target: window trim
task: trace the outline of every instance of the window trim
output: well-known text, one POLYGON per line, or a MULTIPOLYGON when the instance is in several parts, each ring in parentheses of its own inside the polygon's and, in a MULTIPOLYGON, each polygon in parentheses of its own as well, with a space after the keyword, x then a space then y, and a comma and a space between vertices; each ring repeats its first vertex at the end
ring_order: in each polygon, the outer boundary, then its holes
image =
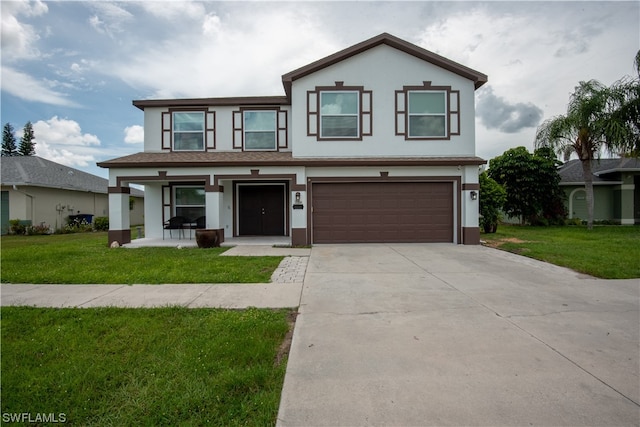
POLYGON ((210 111, 205 107, 200 108, 169 108, 168 111, 163 111, 161 117, 161 137, 162 141, 161 146, 164 151, 186 152, 203 152, 212 150, 216 148, 216 144, 215 129, 216 115, 215 111, 210 111), (203 149, 193 150, 175 149, 174 126, 174 114, 177 113, 203 113, 203 149))
POLYGON ((280 108, 254 106, 256 107, 242 107, 232 112, 232 129, 233 133, 232 140, 232 148, 245 151, 277 151, 288 148, 288 111, 280 108), (247 111, 252 112, 271 111, 275 113, 275 145, 273 149, 254 149, 245 147, 244 112, 247 111))
POLYGON ((449 86, 433 86, 431 81, 424 81, 422 86, 403 86, 402 90, 395 90, 395 132, 396 136, 404 136, 405 141, 437 141, 450 140, 452 136, 456 136, 460 135, 460 90, 454 90, 449 86), (409 92, 431 92, 445 92, 445 136, 428 137, 420 136, 409 136, 409 92))
POLYGON ((307 137, 316 137, 316 141, 362 141, 364 136, 372 136, 373 132, 373 107, 372 90, 364 90, 364 86, 346 86, 340 81, 336 81, 334 86, 317 86, 312 90, 307 91, 307 137), (321 103, 321 94, 324 92, 358 92, 358 112, 356 116, 358 124, 358 135, 354 137, 341 136, 331 137, 323 137, 321 126, 322 122, 321 103))

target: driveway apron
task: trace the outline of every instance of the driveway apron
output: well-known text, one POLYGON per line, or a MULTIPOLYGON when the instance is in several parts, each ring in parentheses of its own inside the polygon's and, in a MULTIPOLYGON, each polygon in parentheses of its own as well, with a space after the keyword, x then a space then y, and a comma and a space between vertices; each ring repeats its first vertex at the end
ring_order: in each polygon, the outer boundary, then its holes
POLYGON ((314 245, 309 261, 284 384, 278 420, 280 426, 337 426, 388 425, 403 426, 452 425, 527 426, 531 425, 602 426, 638 425, 640 421, 640 313, 640 280, 597 280, 566 269, 485 247, 444 244, 381 244, 373 245, 314 245))

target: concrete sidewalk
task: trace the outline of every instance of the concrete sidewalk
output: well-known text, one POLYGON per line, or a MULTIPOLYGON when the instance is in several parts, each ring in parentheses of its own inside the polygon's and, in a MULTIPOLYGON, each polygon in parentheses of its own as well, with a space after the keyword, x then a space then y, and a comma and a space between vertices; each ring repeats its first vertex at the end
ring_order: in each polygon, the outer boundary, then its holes
POLYGON ((82 308, 111 306, 137 308, 176 305, 194 308, 200 307, 238 309, 247 307, 270 308, 298 307, 302 283, 271 283, 269 284, 175 284, 153 285, 66 285, 62 284, 54 285, 6 284, 0 285, 1 306, 22 305, 42 307, 75 307, 82 308))
POLYGON ((640 424, 640 280, 607 281, 581 276, 573 271, 488 248, 444 244, 438 245, 315 245, 307 271, 286 374, 277 424, 281 426, 361 426, 365 425, 408 426, 442 425, 457 426, 615 426, 640 424))
POLYGON ((191 307, 229 308, 236 309, 249 307, 268 308, 281 308, 298 307, 310 249, 274 248, 266 246, 252 246, 248 245, 233 248, 223 254, 229 256, 286 256, 271 277, 271 283, 261 284, 212 284, 110 285, 105 284, 73 285, 58 284, 52 285, 0 284, 0 304, 4 306, 11 305, 23 305, 45 307, 92 307, 107 306, 130 307, 153 307, 171 305, 191 307), (287 256, 293 253, 297 256, 287 256))

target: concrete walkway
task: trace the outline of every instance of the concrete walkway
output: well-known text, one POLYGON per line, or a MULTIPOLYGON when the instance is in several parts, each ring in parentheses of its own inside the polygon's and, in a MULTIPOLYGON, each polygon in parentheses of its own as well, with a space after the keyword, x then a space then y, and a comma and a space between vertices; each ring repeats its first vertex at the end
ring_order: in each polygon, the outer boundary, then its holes
POLYGON ((307 272, 286 375, 278 418, 278 426, 424 426, 428 425, 473 426, 616 426, 640 424, 640 313, 640 280, 609 281, 592 279, 562 268, 488 248, 442 244, 438 245, 314 245, 307 272))
POLYGON ((171 305, 178 305, 188 307, 204 307, 237 309, 249 307, 268 308, 281 308, 298 307, 304 278, 311 249, 283 248, 275 248, 263 245, 242 245, 230 249, 221 255, 228 256, 286 256, 271 276, 271 283, 261 284, 206 284, 118 285, 97 284, 91 285, 67 285, 63 284, 47 285, 19 284, 0 284, 0 305, 24 305, 44 307, 93 307, 108 306, 131 307, 153 307, 171 305))

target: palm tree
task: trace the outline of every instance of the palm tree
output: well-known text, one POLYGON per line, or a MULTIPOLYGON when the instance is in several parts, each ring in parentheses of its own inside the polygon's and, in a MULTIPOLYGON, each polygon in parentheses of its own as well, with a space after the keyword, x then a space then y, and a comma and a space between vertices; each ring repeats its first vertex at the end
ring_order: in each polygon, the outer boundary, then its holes
MULTIPOLYGON (((608 88, 597 81, 580 82, 571 96, 566 115, 557 116, 547 120, 538 128, 536 135, 536 147, 548 146, 553 149, 567 161, 574 152, 581 161, 585 185, 588 216, 588 228, 592 229, 594 212, 592 162, 599 157, 602 151, 619 154, 632 153, 640 148, 640 134, 638 117, 640 117, 640 80, 626 78, 608 88)), ((636 64, 640 76, 640 50, 636 56, 636 64)), ((637 150, 636 155, 640 154, 637 150)))

